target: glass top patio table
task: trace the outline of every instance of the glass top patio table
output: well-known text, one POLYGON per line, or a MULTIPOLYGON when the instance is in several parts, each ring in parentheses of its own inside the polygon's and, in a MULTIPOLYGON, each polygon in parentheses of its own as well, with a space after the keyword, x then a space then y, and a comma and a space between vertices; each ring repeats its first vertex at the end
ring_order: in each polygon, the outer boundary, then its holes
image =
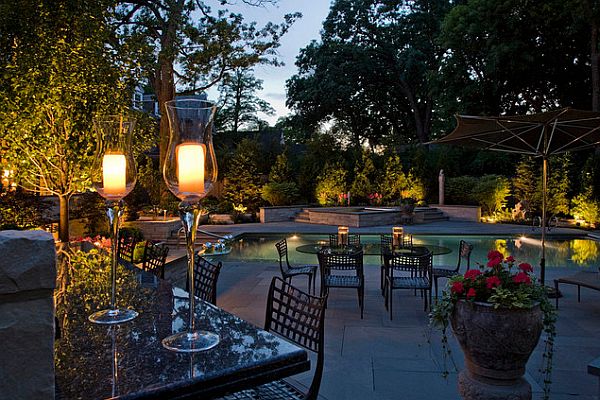
POLYGON ((157 398, 207 398, 246 388, 309 370, 310 362, 305 350, 257 327, 211 304, 198 300, 196 306, 196 328, 210 330, 220 335, 220 343, 212 349, 203 352, 187 354, 171 352, 162 347, 161 340, 172 333, 186 329, 189 304, 187 293, 165 281, 141 271, 132 271, 119 265, 117 302, 120 307, 129 306, 140 313, 133 321, 110 327, 91 323, 87 318, 90 313, 107 305, 109 297, 108 275, 88 270, 85 275, 73 276, 65 294, 57 299, 57 316, 62 336, 55 342, 56 399, 157 398))
MULTIPOLYGON (((412 252, 424 252, 426 248, 431 252, 433 256, 448 254, 452 252, 450 248, 442 246, 425 244, 427 245, 416 245, 412 246, 412 252)), ((315 244, 308 244, 296 247, 297 252, 309 254, 317 254, 322 248, 330 248, 335 251, 336 247, 331 247, 327 245, 315 244)), ((364 253, 364 255, 381 255, 381 244, 377 243, 366 243, 361 245, 364 253)), ((394 250, 397 252, 411 252, 411 248, 403 248, 394 250)))

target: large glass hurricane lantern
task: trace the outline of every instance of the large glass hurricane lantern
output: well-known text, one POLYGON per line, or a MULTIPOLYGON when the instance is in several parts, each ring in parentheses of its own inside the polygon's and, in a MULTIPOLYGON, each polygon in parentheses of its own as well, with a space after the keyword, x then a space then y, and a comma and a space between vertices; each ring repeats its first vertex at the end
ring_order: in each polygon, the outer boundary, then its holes
POLYGON ((132 320, 139 314, 135 310, 123 308, 118 308, 116 304, 116 270, 118 254, 119 230, 119 224, 123 211, 123 204, 122 199, 133 190, 136 182, 136 169, 131 147, 131 137, 135 124, 135 120, 121 116, 106 116, 94 120, 94 128, 98 137, 96 153, 91 172, 93 186, 100 195, 106 199, 107 213, 112 238, 111 243, 112 256, 111 269, 111 296, 109 309, 96 312, 89 316, 89 321, 100 324, 115 324, 132 320))
POLYGON ((216 181, 218 172, 212 139, 212 126, 215 109, 213 104, 204 100, 188 99, 178 99, 166 103, 166 110, 169 122, 170 140, 163 167, 163 175, 167 186, 172 193, 180 199, 179 212, 185 234, 188 263, 189 313, 188 330, 162 339, 163 347, 178 352, 194 352, 210 349, 219 343, 219 337, 215 333, 195 329, 194 314, 195 307, 194 286, 194 245, 200 214, 200 202, 212 189, 216 181))

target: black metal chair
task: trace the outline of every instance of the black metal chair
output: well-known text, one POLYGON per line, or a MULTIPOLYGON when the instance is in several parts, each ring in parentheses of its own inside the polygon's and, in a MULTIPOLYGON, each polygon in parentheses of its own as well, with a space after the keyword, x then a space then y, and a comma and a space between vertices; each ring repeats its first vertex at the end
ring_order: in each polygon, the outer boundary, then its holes
POLYGON ((329 288, 352 288, 357 289, 359 303, 361 314, 361 319, 363 318, 364 302, 364 281, 363 258, 363 251, 361 250, 344 253, 337 253, 330 248, 326 248, 319 251, 318 256, 321 274, 321 296, 327 297, 329 293, 329 288))
MULTIPOLYGON (((381 292, 384 296, 385 276, 386 276, 384 258, 384 252, 393 250, 393 236, 389 234, 380 234, 380 264, 381 262, 380 271, 380 282, 381 292)), ((412 249, 413 245, 412 235, 408 234, 401 235, 398 248, 407 248, 412 249)))
POLYGON ((291 283, 293 277, 300 275, 308 275, 308 293, 314 293, 316 286, 317 265, 307 265, 300 267, 295 267, 289 264, 287 244, 286 238, 278 241, 275 245, 277 249, 279 257, 279 264, 282 278, 289 283, 291 283))
MULTIPOLYGON (((204 258, 197 253, 194 259, 194 293, 196 297, 212 304, 216 305, 217 295, 217 285, 218 279, 222 266, 221 262, 214 264, 204 258)), ((189 286, 185 289, 189 291, 189 286)))
POLYGON ((137 240, 132 236, 124 235, 120 235, 117 248, 117 253, 119 258, 131 263, 135 262, 134 261, 134 254, 135 248, 137 244, 137 240))
POLYGON ((155 243, 149 240, 145 244, 142 262, 141 269, 152 273, 159 278, 164 279, 164 268, 169 251, 169 247, 163 243, 155 243))
POLYGON ((258 386, 254 388, 235 393, 224 397, 226 399, 294 399, 317 400, 321 383, 324 363, 324 323, 326 298, 312 296, 296 288, 278 277, 273 277, 269 291, 264 330, 275 333, 316 354, 317 358, 312 381, 310 386, 306 392, 287 381, 281 380, 258 386))
POLYGON ((462 260, 465 260, 466 266, 466 270, 470 270, 470 257, 473 249, 473 245, 463 240, 461 240, 459 244, 459 253, 457 265, 453 268, 449 266, 444 268, 444 266, 440 267, 433 268, 433 275, 435 290, 436 298, 438 295, 438 278, 450 278, 454 276, 459 274, 460 269, 462 260))
MULTIPOLYGON (((360 234, 349 234, 348 237, 348 241, 347 245, 349 246, 353 246, 360 247, 361 245, 361 239, 360 234)), ((332 247, 336 247, 340 245, 338 239, 338 235, 336 234, 329 234, 329 245, 332 247)))
POLYGON ((424 310, 427 310, 431 303, 432 275, 432 254, 428 252, 424 254, 412 254, 394 253, 385 251, 384 256, 384 261, 386 273, 385 294, 385 304, 390 313, 390 321, 393 315, 392 308, 392 294, 394 289, 409 289, 425 291, 424 302, 424 310))

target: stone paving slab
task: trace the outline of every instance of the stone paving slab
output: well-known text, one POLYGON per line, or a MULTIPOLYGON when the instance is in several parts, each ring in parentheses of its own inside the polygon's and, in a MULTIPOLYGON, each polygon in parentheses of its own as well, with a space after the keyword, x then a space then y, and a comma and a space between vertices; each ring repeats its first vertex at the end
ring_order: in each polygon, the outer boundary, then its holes
MULTIPOLYGON (((443 369, 442 352, 439 332, 428 329, 428 320, 421 297, 409 291, 394 291, 394 318, 391 322, 379 289, 379 266, 366 266, 365 314, 361 321, 356 290, 332 289, 326 314, 325 341, 325 365, 320 397, 327 400, 344 399, 458 399, 455 371, 445 380, 440 373, 443 369)), ((564 296, 560 301, 551 400, 589 400, 598 398, 598 379, 586 373, 587 364, 600 355, 600 292, 582 289, 582 301, 578 304, 575 287, 560 285, 564 296)), ((225 262, 220 276, 218 292, 218 305, 259 326, 263 326, 267 292, 272 276, 279 276, 278 262, 225 262)), ((461 233, 499 235, 526 233, 531 234, 531 228, 526 226, 449 221, 405 227, 408 232, 423 234, 457 234, 461 233)), ((332 226, 291 223, 252 224, 202 227, 217 232, 227 233, 246 232, 261 232, 335 233, 337 228, 332 226)), ((532 385, 535 400, 542 398, 542 378, 539 372, 544 342, 540 342, 528 364, 526 378, 532 385)), ((463 368, 463 356, 455 339, 449 334, 449 343, 457 369, 463 368)), ((554 229, 550 236, 569 234, 586 235, 585 231, 566 228, 554 229)), ((563 269, 547 268, 547 282, 569 273, 563 269)), ((361 233, 384 233, 391 231, 391 226, 355 229, 361 233)), ((294 377, 302 384, 308 385, 312 377, 309 372, 294 377)), ((306 290, 306 279, 299 278, 293 281, 301 290, 306 290)))

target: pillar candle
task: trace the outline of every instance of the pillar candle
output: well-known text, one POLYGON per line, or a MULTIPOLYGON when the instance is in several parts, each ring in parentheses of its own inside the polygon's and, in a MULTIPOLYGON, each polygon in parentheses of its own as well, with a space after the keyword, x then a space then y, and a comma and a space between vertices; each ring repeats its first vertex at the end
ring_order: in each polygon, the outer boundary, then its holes
POLYGON ((126 159, 124 154, 114 153, 108 153, 103 156, 102 168, 103 172, 103 180, 104 194, 113 196, 120 195, 124 195, 126 191, 126 159))
POLYGON ((185 193, 199 195, 204 192, 204 178, 205 156, 204 145, 193 143, 184 143, 177 146, 177 172, 179 184, 179 191, 185 193))
POLYGON ((401 227, 393 227, 392 232, 392 243, 393 247, 402 247, 403 243, 402 244, 403 228, 401 227))
POLYGON ((338 244, 339 246, 343 246, 348 245, 348 235, 349 231, 348 227, 344 226, 340 226, 339 228, 338 226, 338 244))

